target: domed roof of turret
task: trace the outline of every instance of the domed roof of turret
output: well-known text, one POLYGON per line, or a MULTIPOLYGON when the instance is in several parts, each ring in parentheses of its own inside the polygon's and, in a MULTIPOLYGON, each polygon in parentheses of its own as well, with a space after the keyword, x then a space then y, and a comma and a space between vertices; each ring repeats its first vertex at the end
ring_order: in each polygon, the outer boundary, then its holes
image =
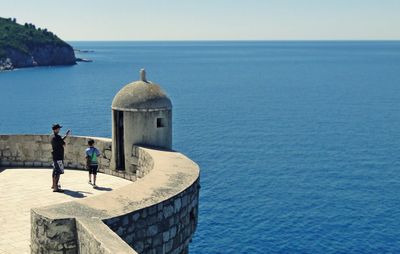
POLYGON ((112 109, 117 110, 125 111, 129 111, 153 109, 171 109, 172 105, 171 101, 166 94, 159 85, 146 80, 145 71, 141 69, 141 80, 130 83, 123 87, 116 95, 113 100, 112 105, 112 109))

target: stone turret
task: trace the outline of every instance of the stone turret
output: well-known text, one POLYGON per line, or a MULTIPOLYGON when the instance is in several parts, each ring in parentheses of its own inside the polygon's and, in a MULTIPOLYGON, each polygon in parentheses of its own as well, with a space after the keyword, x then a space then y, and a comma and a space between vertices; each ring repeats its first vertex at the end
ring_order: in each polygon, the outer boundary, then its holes
POLYGON ((146 73, 143 68, 140 72, 140 80, 126 85, 116 94, 112 103, 112 142, 113 160, 111 163, 112 167, 118 170, 133 170, 132 163, 133 165, 134 146, 137 145, 152 147, 157 147, 163 149, 170 150, 172 146, 172 105, 171 101, 159 85, 146 80, 146 73))

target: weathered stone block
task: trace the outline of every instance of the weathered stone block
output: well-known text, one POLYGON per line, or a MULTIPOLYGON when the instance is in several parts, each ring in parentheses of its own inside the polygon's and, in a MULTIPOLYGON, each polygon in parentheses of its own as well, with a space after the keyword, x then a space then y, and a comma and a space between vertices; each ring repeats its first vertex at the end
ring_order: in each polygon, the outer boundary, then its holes
POLYGON ((11 161, 10 164, 10 166, 15 167, 19 165, 19 163, 15 161, 11 161))
POLYGON ((104 157, 108 159, 111 159, 112 154, 111 150, 105 150, 103 154, 104 157))
POLYGON ((165 207, 164 208, 164 217, 166 218, 170 217, 173 213, 174 212, 174 208, 170 205, 169 205, 165 207))
POLYGON ((179 247, 175 249, 170 253, 173 254, 184 254, 186 253, 182 252, 182 246, 177 246, 179 247))
POLYGON ((24 162, 24 167, 33 167, 34 163, 32 162, 24 162))
POLYGON ((150 225, 152 226, 148 227, 147 232, 147 236, 150 236, 151 237, 155 235, 159 232, 158 225, 150 225))
POLYGON ((77 253, 76 249, 71 249, 69 250, 64 250, 66 251, 62 254, 76 254, 77 253))
POLYGON ((157 217, 157 215, 153 215, 149 217, 148 216, 147 221, 148 225, 156 224, 158 220, 157 217))
POLYGON ((120 218, 119 217, 115 217, 113 218, 112 218, 105 220, 105 222, 108 226, 112 227, 116 227, 116 225, 120 222, 120 218))
POLYGON ((10 157, 11 156, 11 152, 9 150, 5 150, 2 152, 2 156, 5 157, 10 157))
POLYGON ((131 217, 133 221, 137 221, 139 219, 140 215, 140 213, 138 212, 136 212, 132 214, 131 217))
POLYGON ((131 155, 137 157, 138 155, 138 147, 137 146, 133 146, 132 149, 131 155))
POLYGON ((139 220, 137 221, 135 226, 138 228, 142 228, 146 227, 146 221, 144 220, 139 220))
POLYGON ((136 238, 139 239, 144 239, 146 236, 146 229, 140 229, 136 231, 136 238))
POLYGON ((41 144, 40 147, 41 149, 47 151, 51 151, 52 149, 52 148, 51 144, 41 144))
POLYGON ((169 231, 165 231, 167 232, 163 232, 163 242, 168 242, 170 239, 170 235, 169 231))
POLYGON ((195 197, 190 204, 190 207, 194 207, 197 206, 198 202, 198 201, 197 197, 195 197))
POLYGON ((153 247, 155 247, 161 245, 163 242, 163 234, 160 233, 158 234, 154 237, 153 243, 153 247))
POLYGON ((127 236, 126 234, 125 240, 127 243, 132 244, 134 239, 134 234, 128 234, 127 236))
POLYGON ((159 230, 161 231, 165 231, 169 230, 169 222, 167 220, 163 220, 158 224, 159 226, 159 230))
POLYGON ((116 230, 116 232, 119 236, 123 236, 125 232, 124 228, 122 226, 120 227, 116 230))
POLYGON ((175 219, 176 218, 172 217, 170 219, 169 217, 168 224, 169 222, 169 227, 172 227, 175 223, 175 219))
POLYGON ((167 252, 171 251, 173 246, 173 241, 172 240, 168 241, 168 242, 164 244, 164 250, 167 252))
POLYGON ((137 180, 137 176, 135 175, 130 175, 130 180, 133 182, 137 180))
POLYGON ((164 215, 163 211, 159 211, 161 212, 158 212, 157 216, 157 220, 160 221, 162 221, 164 219, 164 215))
POLYGON ((52 167, 52 163, 48 162, 43 162, 42 165, 44 167, 52 167))
POLYGON ((180 211, 182 205, 181 202, 181 198, 177 198, 176 200, 175 198, 174 205, 174 213, 176 213, 180 211))
POLYGON ((146 218, 147 216, 147 209, 143 209, 141 212, 141 218, 146 218))
POLYGON ((44 226, 37 226, 37 228, 36 233, 37 231, 36 236, 39 237, 45 235, 45 233, 44 226))
POLYGON ((78 163, 74 162, 70 162, 69 165, 70 168, 78 168, 78 163))
POLYGON ((77 247, 76 244, 77 243, 73 240, 71 241, 70 241, 66 243, 65 242, 63 246, 64 248, 65 249, 73 249, 77 247))
POLYGON ((130 159, 131 164, 136 165, 140 164, 138 162, 138 158, 136 156, 132 156, 130 159))
POLYGON ((106 150, 110 150, 111 152, 112 148, 112 144, 111 141, 109 142, 105 142, 104 145, 104 149, 106 150))
POLYGON ((185 217, 187 217, 188 213, 189 213, 187 208, 183 209, 182 209, 179 214, 179 218, 182 219, 185 217))
POLYGON ((127 227, 126 232, 129 234, 135 232, 136 228, 134 225, 135 224, 131 224, 127 227))
POLYGON ((143 241, 139 241, 134 244, 134 249, 138 252, 140 253, 141 252, 144 250, 144 245, 143 241))
POLYGON ((11 164, 11 162, 9 161, 1 161, 0 164, 3 166, 10 166, 11 164))
POLYGON ((146 238, 145 242, 144 240, 145 245, 145 249, 148 251, 152 246, 152 241, 153 243, 152 238, 151 236, 150 238, 146 238))
POLYGON ((122 224, 125 228, 129 223, 129 219, 128 216, 125 216, 122 220, 122 224))
POLYGON ((185 194, 182 198, 182 206, 185 207, 187 206, 188 202, 188 196, 186 195, 185 194))
POLYGON ((176 226, 172 226, 174 227, 170 228, 169 232, 170 234, 170 238, 174 238, 176 235, 177 231, 177 227, 176 226))

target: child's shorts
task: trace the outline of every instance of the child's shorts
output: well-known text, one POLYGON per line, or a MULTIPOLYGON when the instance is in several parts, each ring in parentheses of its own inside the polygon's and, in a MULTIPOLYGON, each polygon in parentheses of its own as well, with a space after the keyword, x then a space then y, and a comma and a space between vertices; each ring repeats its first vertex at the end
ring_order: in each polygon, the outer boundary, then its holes
POLYGON ((90 174, 96 175, 98 170, 98 165, 90 165, 89 171, 89 175, 90 174))

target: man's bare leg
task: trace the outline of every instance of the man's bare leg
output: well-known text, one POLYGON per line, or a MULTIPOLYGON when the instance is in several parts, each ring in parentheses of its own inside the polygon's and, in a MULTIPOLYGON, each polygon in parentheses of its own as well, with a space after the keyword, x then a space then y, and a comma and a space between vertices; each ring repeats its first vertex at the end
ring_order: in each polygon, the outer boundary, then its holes
POLYGON ((54 192, 57 192, 59 189, 59 183, 60 175, 57 175, 53 177, 53 184, 52 188, 54 192))
POLYGON ((56 176, 52 176, 52 189, 57 189, 56 182, 56 176))

